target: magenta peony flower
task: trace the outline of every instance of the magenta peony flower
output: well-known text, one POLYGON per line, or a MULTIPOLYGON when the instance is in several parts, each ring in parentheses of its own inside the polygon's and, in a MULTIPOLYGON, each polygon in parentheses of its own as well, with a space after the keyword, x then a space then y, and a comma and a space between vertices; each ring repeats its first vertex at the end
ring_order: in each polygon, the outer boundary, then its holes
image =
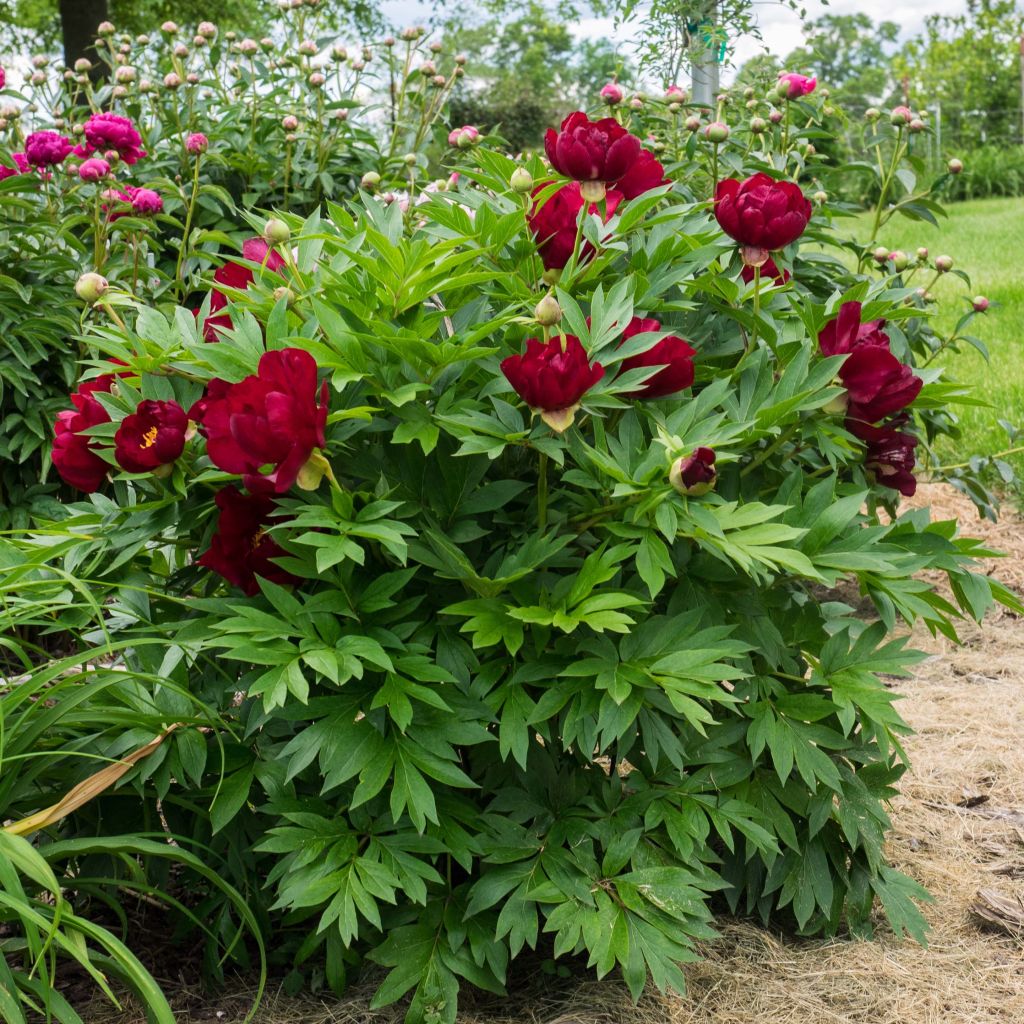
POLYGON ((159 193, 152 189, 128 187, 127 192, 134 213, 145 215, 154 215, 163 211, 163 200, 159 193))
POLYGON ((611 106, 621 103, 624 97, 624 93, 621 87, 615 82, 609 82, 601 89, 599 94, 602 101, 611 106))
POLYGON ((201 154, 206 152, 209 145, 209 141, 206 135, 202 133, 191 133, 186 140, 186 148, 187 152, 193 155, 201 154))
POLYGON ((810 78, 794 72, 780 72, 778 76, 779 82, 779 95, 791 100, 810 94, 815 90, 817 83, 816 78, 810 78), (783 83, 787 88, 783 90, 783 83))
POLYGON ((24 150, 25 156, 29 164, 39 168, 61 164, 71 152, 73 148, 70 140, 54 131, 45 130, 32 133, 26 138, 24 150))
POLYGON ((142 139, 130 118, 111 113, 93 114, 84 125, 85 147, 87 152, 112 150, 117 152, 120 158, 127 164, 132 165, 147 154, 140 148, 142 139))
POLYGON ((24 153, 18 152, 10 154, 14 162, 14 168, 0 163, 0 181, 16 175, 28 173, 31 169, 28 161, 24 153))

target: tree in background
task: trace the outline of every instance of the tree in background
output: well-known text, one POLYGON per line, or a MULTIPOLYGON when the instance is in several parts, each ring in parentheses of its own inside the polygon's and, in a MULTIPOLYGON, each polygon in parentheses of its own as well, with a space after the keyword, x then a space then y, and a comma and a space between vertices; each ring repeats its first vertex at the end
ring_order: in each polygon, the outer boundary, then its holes
POLYGON ((472 69, 451 99, 451 123, 471 123, 490 130, 497 127, 513 149, 520 150, 539 145, 544 129, 558 121, 567 109, 594 107, 601 86, 615 76, 628 80, 632 72, 628 63, 608 39, 575 41, 563 14, 536 0, 531 0, 517 17, 503 21, 499 11, 479 24, 467 27, 453 20, 445 29, 445 49, 466 51, 473 55, 472 69))
POLYGON ((962 15, 933 15, 927 19, 924 35, 908 42, 895 60, 896 74, 908 76, 911 99, 922 105, 941 104, 944 131, 960 145, 972 146, 987 142, 1021 142, 1021 104, 1019 66, 1019 41, 1024 30, 1024 14, 1015 0, 975 0, 962 15))

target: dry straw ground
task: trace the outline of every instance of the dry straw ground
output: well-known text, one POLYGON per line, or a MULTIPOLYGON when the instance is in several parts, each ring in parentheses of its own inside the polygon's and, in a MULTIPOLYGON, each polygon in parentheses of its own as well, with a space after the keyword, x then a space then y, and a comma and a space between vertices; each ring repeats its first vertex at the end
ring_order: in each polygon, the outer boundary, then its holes
MULTIPOLYGON (((721 939, 703 948, 705 960, 686 969, 689 990, 685 998, 648 997, 635 1008, 618 984, 589 982, 568 988, 538 980, 516 987, 513 999, 470 1006, 459 1024, 833 1024, 1017 1024, 1024 1021, 1024 929, 1014 932, 1013 921, 1024 919, 1024 622, 1004 613, 980 629, 968 629, 961 649, 923 633, 914 640, 930 654, 912 681, 899 681, 903 713, 917 731, 907 744, 913 767, 894 806, 891 856, 897 865, 924 884, 936 898, 926 912, 932 929, 927 949, 882 934, 873 942, 799 940, 743 922, 721 921, 721 939)), ((1008 513, 999 524, 979 523, 969 502, 947 489, 926 485, 913 503, 931 505, 937 517, 961 519, 963 529, 1010 555, 986 568, 1024 594, 1024 521, 1008 513)), ((271 993, 256 1017, 258 1024, 393 1024, 401 1013, 368 1011, 369 988, 343 1001, 306 998, 298 1000, 271 993)), ((182 985, 180 1020, 189 1024, 233 1024, 242 1020, 248 1007, 245 990, 206 999, 182 985)), ((89 1015, 90 1024, 143 1024, 142 1018, 131 1013, 89 1015)))

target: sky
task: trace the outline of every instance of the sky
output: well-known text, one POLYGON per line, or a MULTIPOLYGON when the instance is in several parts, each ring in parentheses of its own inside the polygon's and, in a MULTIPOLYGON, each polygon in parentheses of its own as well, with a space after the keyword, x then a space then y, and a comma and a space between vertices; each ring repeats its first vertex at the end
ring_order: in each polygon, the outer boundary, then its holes
MULTIPOLYGON (((898 7, 890 0, 833 0, 827 6, 819 0, 805 0, 803 6, 810 20, 826 13, 842 14, 865 13, 874 21, 895 20, 902 26, 901 38, 907 38, 918 33, 928 14, 948 14, 962 12, 966 6, 965 0, 902 0, 898 7)), ((765 47, 775 54, 784 55, 802 41, 799 15, 776 0, 753 0, 765 47)), ((381 8, 399 25, 428 20, 431 5, 420 0, 385 0, 381 8)), ((574 34, 580 37, 615 37, 614 26, 612 19, 596 18, 583 18, 574 27, 574 34)), ((763 50, 762 45, 750 37, 736 40, 733 61, 737 67, 763 50)), ((624 48, 629 46, 628 40, 623 42, 624 48)))

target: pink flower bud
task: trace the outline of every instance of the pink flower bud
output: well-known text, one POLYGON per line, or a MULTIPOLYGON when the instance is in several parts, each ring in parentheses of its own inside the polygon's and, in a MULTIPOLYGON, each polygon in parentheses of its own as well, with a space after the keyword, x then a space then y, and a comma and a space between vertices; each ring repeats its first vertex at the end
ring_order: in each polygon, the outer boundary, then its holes
POLYGON ((196 155, 204 153, 208 150, 209 141, 206 135, 202 133, 194 133, 189 135, 186 141, 186 149, 189 154, 196 155))
POLYGON ((672 84, 667 87, 664 93, 664 98, 666 102, 674 102, 685 103, 688 97, 687 91, 678 85, 672 84))
POLYGON ((318 52, 318 47, 314 41, 307 39, 300 42, 298 46, 298 53, 305 56, 315 56, 318 52))
POLYGON ((313 88, 320 88, 325 84, 326 80, 324 75, 319 72, 310 73, 308 80, 309 85, 313 88))
POLYGON ((106 160, 99 158, 91 158, 86 160, 79 166, 78 171, 79 178, 84 182, 96 182, 108 176, 111 170, 110 164, 106 160))
POLYGON ((600 96, 603 102, 611 106, 617 105, 622 102, 624 95, 622 88, 615 82, 608 82, 600 91, 600 96))
POLYGON ((767 123, 762 117, 753 117, 749 124, 750 131, 755 135, 764 133, 767 129, 767 123))
POLYGON ((215 38, 217 34, 217 27, 212 23, 208 21, 201 21, 197 27, 197 34, 209 40, 215 38))
POLYGON ((711 448, 699 447, 689 456, 676 460, 671 467, 669 478, 671 485, 683 495, 698 497, 706 494, 715 487, 717 472, 715 468, 716 454, 711 448))
POLYGON ((776 110, 772 110, 769 115, 769 121, 773 124, 779 124, 782 120, 783 116, 781 111, 776 110))
POLYGON ((920 247, 916 250, 916 254, 918 261, 923 262, 927 260, 929 250, 925 247, 920 247))
POLYGON ((178 31, 178 27, 176 23, 172 21, 165 21, 161 26, 160 31, 166 35, 175 35, 178 31))
POLYGON ((173 52, 176 57, 181 58, 187 57, 189 54, 189 47, 183 43, 180 43, 174 46, 173 52))
POLYGON ((632 110, 642 110, 644 107, 644 100, 639 96, 635 96, 630 99, 629 105, 632 110))
POLYGON ((165 88, 172 90, 178 89, 182 85, 182 80, 178 74, 170 71, 164 78, 163 81, 165 88))
POLYGON ((909 125, 913 118, 912 110, 905 106, 901 105, 893 108, 890 112, 890 123, 896 126, 900 126, 909 125))
POLYGON ((985 312, 989 306, 989 301, 986 296, 978 295, 972 301, 973 309, 977 312, 985 312))
POLYGON ((950 174, 955 175, 962 173, 964 166, 963 162, 957 158, 953 158, 948 161, 947 169, 950 174))
POLYGON ((724 142, 728 139, 730 132, 729 128, 726 124, 716 121, 708 124, 704 129, 704 133, 705 137, 714 144, 720 144, 724 142))
POLYGON ((102 21, 97 27, 96 31, 99 36, 106 36, 113 35, 116 31, 115 25, 109 21, 102 21))
POLYGON ((691 132, 695 132, 699 130, 701 126, 701 122, 699 116, 695 115, 690 115, 684 123, 686 129, 691 132))
POLYGON ((935 258, 935 266, 937 271, 941 273, 949 272, 953 267, 953 261, 951 257, 947 255, 941 255, 935 258))
POLYGON ((282 127, 287 131, 295 131, 298 127, 298 118, 294 115, 286 115, 282 118, 281 123, 282 127))

